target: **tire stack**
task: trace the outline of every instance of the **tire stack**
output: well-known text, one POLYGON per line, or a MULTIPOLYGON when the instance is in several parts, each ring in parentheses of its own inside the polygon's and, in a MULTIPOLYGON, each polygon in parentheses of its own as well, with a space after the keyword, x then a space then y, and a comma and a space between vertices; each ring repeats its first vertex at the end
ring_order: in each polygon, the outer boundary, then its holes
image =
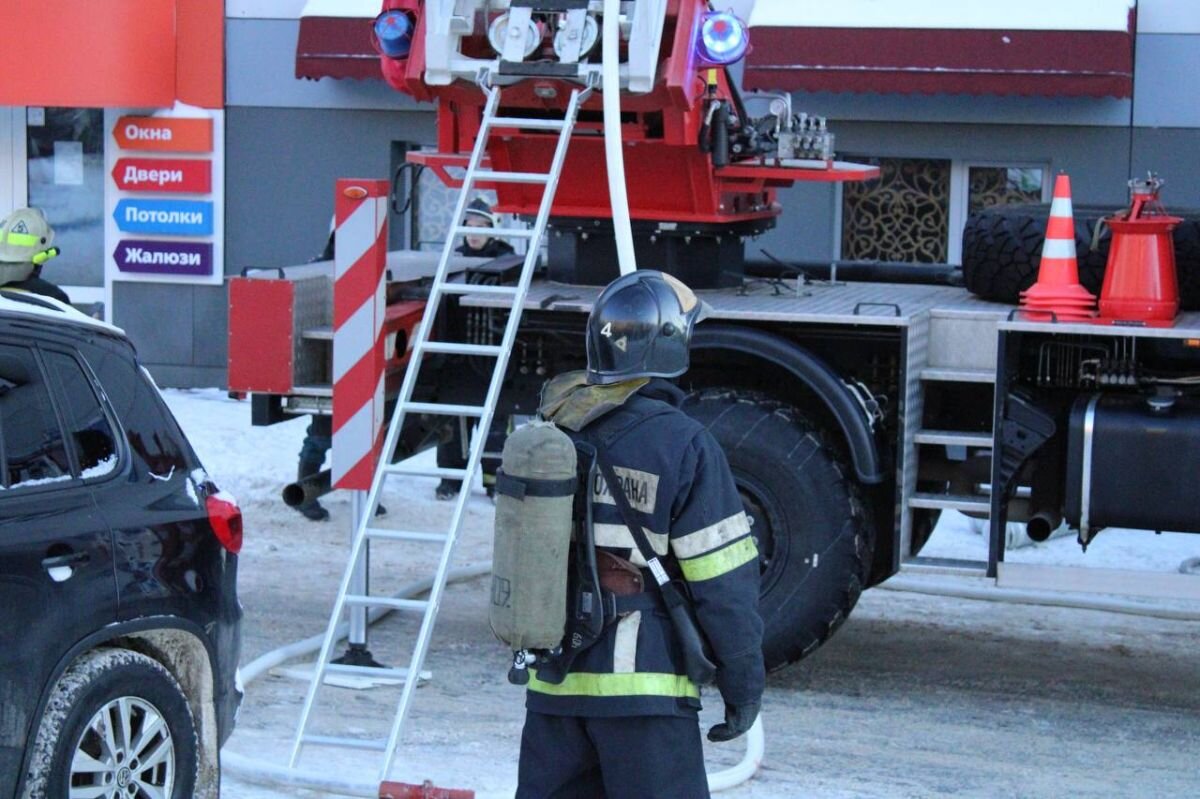
MULTIPOLYGON (((1036 281, 1049 213, 1049 205, 995 206, 972 213, 966 222, 963 235, 963 271, 966 288, 981 298, 1016 304, 1019 300, 1019 295, 1036 281)), ((1101 219, 1123 211, 1125 207, 1077 206, 1074 210, 1075 233, 1080 282, 1090 291, 1099 297, 1111 243, 1111 230, 1099 224, 1101 219)), ((1174 232, 1176 264, 1182 310, 1200 310, 1200 211, 1168 209, 1171 215, 1184 219, 1174 232)))

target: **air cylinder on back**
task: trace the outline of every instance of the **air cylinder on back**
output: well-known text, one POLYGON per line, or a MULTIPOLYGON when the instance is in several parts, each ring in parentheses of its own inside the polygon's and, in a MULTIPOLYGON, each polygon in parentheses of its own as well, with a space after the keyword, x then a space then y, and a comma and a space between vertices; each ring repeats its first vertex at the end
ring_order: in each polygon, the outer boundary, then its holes
POLYGON ((571 541, 573 500, 576 488, 576 454, 572 439, 550 422, 531 422, 509 434, 503 449, 501 470, 497 478, 492 587, 489 620, 493 632, 514 650, 552 649, 560 645, 566 624, 568 557, 571 541))

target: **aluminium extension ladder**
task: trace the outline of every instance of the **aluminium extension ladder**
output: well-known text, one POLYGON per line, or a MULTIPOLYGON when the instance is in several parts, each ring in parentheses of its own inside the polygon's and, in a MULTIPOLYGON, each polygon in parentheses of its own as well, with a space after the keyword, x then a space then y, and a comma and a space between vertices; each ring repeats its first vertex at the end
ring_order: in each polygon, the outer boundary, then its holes
POLYGON ((540 248, 580 106, 590 94, 593 86, 573 90, 563 119, 498 117, 501 88, 480 80, 487 94, 482 123, 471 155, 425 311, 416 339, 364 508, 357 522, 347 563, 302 710, 288 766, 294 769, 305 744, 381 751, 385 755, 378 779, 387 780, 418 680, 407 676, 420 674, 426 656, 456 541, 463 523, 472 483, 477 474, 540 248), (464 214, 473 186, 478 183, 544 184, 544 191, 533 228, 495 228, 488 232, 498 238, 524 238, 528 243, 522 270, 517 286, 449 282, 448 266, 456 237, 478 230, 464 226, 464 214), (387 740, 309 734, 310 715, 327 674, 398 678, 404 681, 402 691, 387 740), (407 668, 383 668, 330 663, 342 614, 349 607, 377 607, 422 614, 422 622, 407 668), (350 594, 350 587, 368 541, 440 543, 443 549, 427 600, 350 594), (463 481, 448 527, 444 532, 372 528, 382 483, 390 475, 437 477, 463 481), (394 451, 407 413, 477 418, 477 431, 470 446, 467 465, 462 469, 422 467, 390 463, 387 454, 394 451), (423 357, 432 354, 496 358, 487 394, 479 406, 415 402, 411 400, 423 357), (501 345, 429 341, 435 315, 445 295, 489 294, 507 297, 513 301, 501 345), (500 128, 558 130, 558 141, 548 173, 499 172, 481 169, 489 134, 500 128))

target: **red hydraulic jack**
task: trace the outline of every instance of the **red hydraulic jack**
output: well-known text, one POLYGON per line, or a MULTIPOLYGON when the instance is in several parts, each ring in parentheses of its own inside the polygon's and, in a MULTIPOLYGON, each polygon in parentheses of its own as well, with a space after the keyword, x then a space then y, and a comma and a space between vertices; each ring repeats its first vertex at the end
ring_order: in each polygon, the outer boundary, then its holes
POLYGON ((1099 317, 1093 321, 1100 324, 1168 327, 1172 325, 1179 308, 1179 298, 1172 231, 1183 220, 1167 215, 1157 196, 1164 182, 1151 173, 1147 178, 1129 181, 1133 200, 1130 210, 1104 220, 1112 232, 1112 241, 1099 306, 1099 317))
POLYGON ((383 782, 380 786, 379 799, 476 799, 474 790, 458 789, 446 789, 433 786, 429 780, 420 785, 391 782, 383 782))

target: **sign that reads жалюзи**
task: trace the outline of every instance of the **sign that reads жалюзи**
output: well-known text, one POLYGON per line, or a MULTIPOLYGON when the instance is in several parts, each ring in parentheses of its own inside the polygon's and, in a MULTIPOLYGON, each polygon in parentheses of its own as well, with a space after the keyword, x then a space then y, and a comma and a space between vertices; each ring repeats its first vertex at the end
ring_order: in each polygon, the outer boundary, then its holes
POLYGON ((210 236, 213 231, 213 203, 205 201, 163 200, 147 200, 127 198, 118 202, 113 215, 119 230, 131 233, 189 236, 210 236))
POLYGON ((147 240, 121 240, 112 255, 121 272, 149 274, 186 275, 209 275, 212 270, 213 244, 209 243, 187 242, 171 242, 147 240))

